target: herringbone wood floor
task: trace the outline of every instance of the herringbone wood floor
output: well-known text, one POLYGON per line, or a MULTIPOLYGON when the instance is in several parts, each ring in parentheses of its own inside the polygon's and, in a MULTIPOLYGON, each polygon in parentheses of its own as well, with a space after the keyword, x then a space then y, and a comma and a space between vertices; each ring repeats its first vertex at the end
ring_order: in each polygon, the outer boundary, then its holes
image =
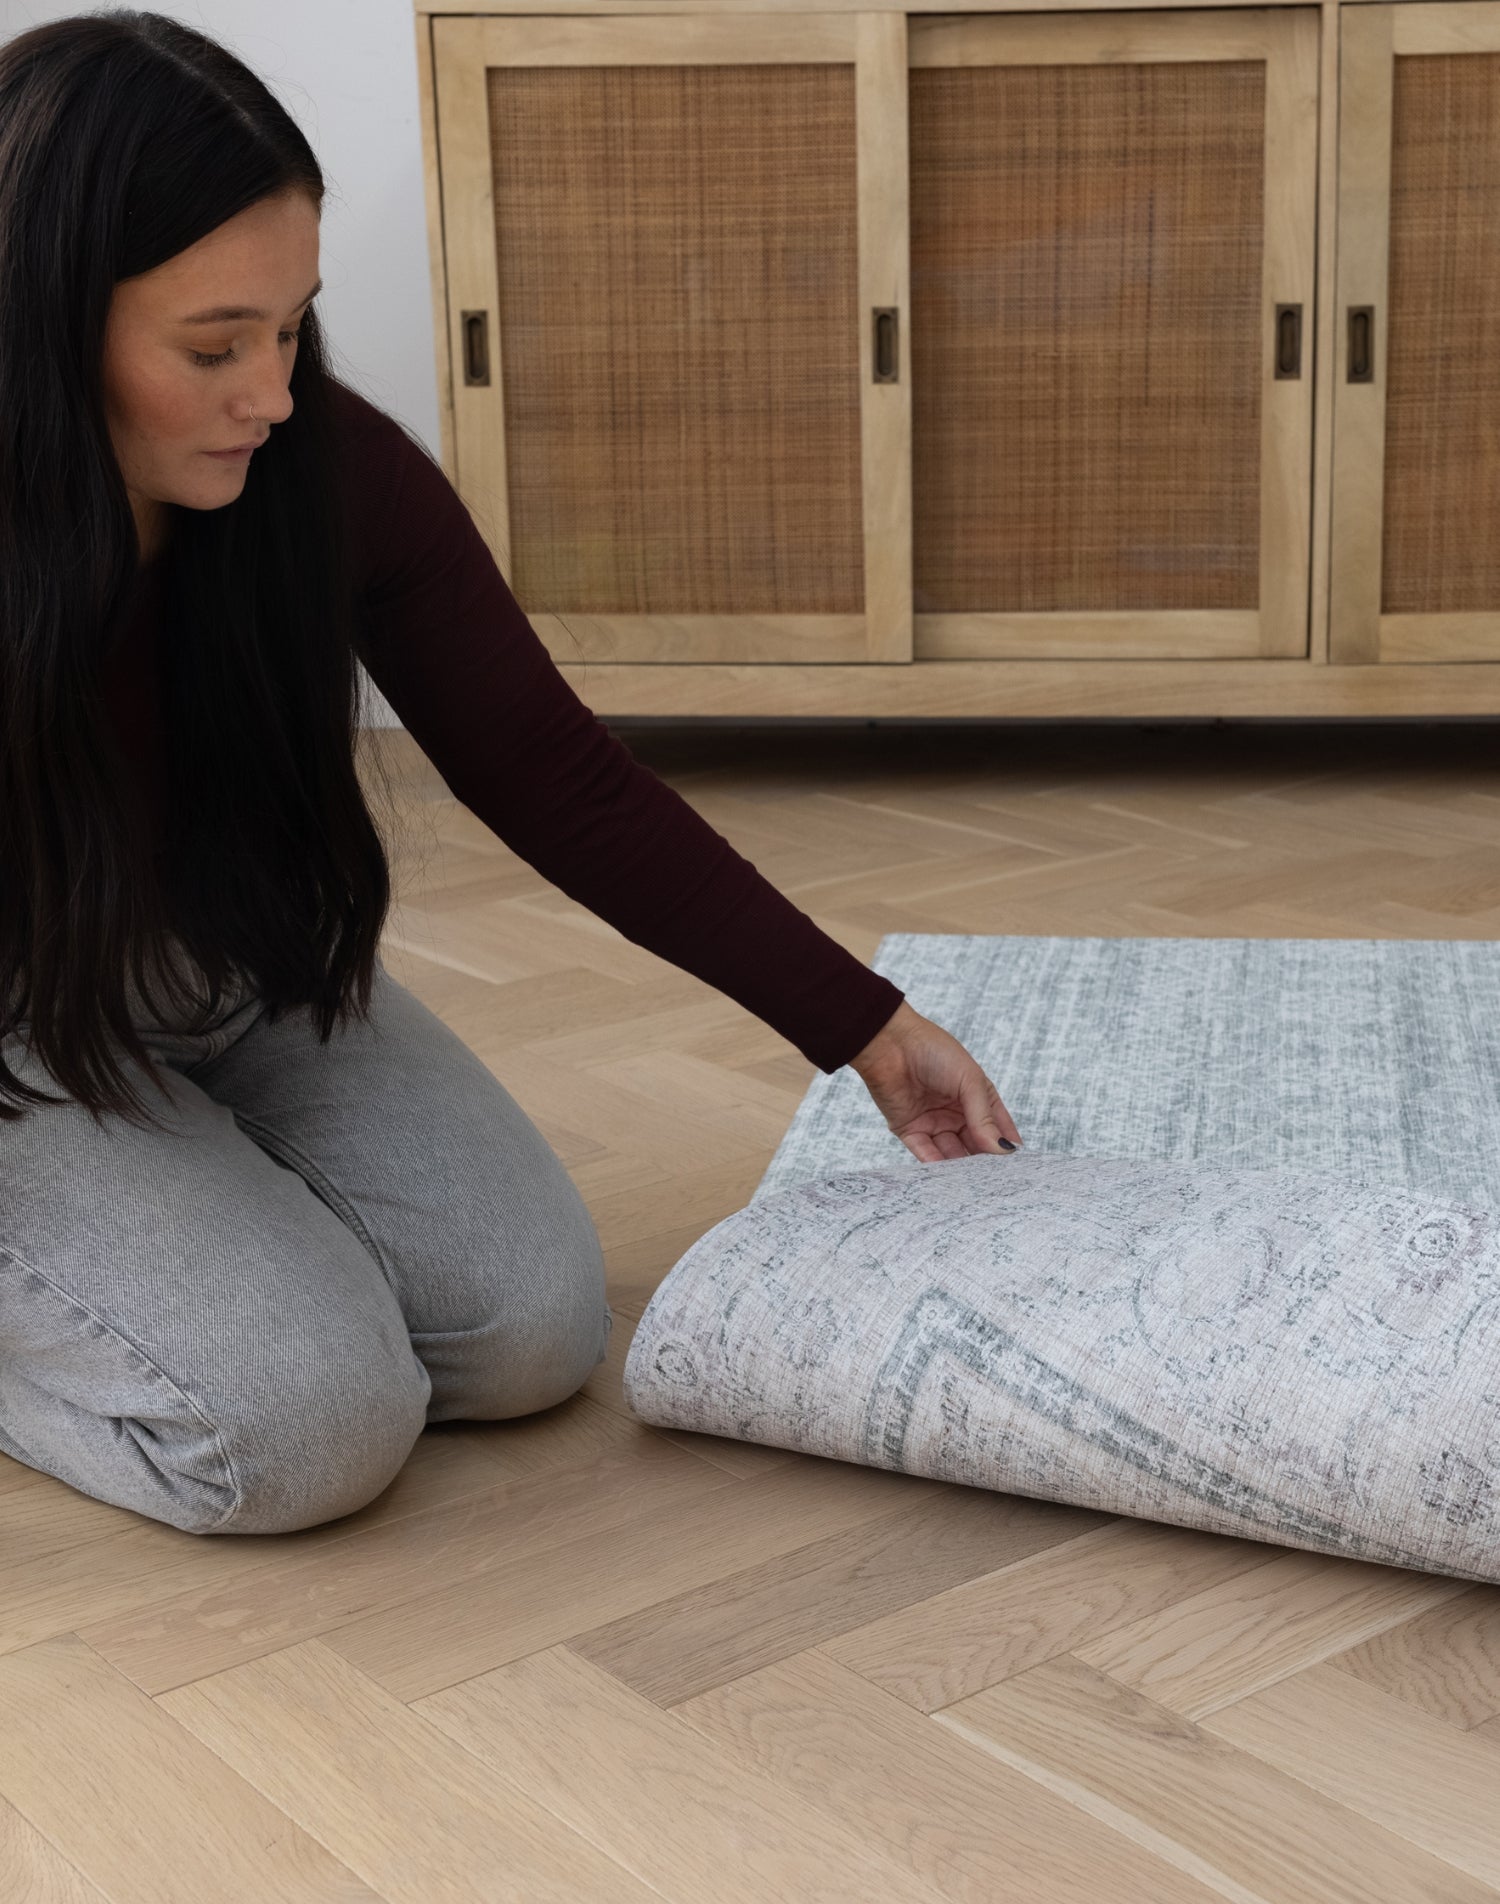
MULTIPOLYGON (((952 1899, 1124 1904, 1410 1904, 1500 1897, 1500 1591, 640 1426, 625 1411, 619 1380, 633 1324, 660 1278, 706 1228, 747 1201, 813 1073, 797 1052, 730 1001, 636 947, 548 885, 451 799, 402 734, 371 738, 396 767, 405 831, 387 963, 480 1053, 539 1125, 583 1191, 604 1243, 618 1319, 610 1357, 571 1403, 525 1421, 445 1424, 424 1434, 394 1486, 358 1515, 284 1537, 204 1541, 88 1499, 49 1477, 0 1459, 0 1894, 7 1904, 223 1904, 671 1899, 678 1904, 952 1899)), ((1492 937, 1500 920, 1500 787, 1491 728, 1234 727, 623 729, 628 744, 828 930, 866 960, 891 930, 1150 935, 1492 937)))

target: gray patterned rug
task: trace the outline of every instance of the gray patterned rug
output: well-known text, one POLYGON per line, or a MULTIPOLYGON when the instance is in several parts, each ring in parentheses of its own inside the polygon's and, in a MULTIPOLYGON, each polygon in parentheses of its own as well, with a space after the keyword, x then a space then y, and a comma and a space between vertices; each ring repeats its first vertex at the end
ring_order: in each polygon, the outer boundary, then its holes
POLYGON ((1488 1154, 1500 1113, 1500 957, 1484 942, 888 936, 874 962, 985 1065, 1026 1140, 1021 1152, 920 1163, 888 1132, 857 1074, 817 1075, 750 1204, 711 1227, 668 1273, 636 1327, 623 1376, 627 1401, 646 1422, 1389 1564, 1500 1583, 1500 1167, 1488 1154))
MULTIPOLYGON (((1150 939, 894 934, 884 937, 872 965, 903 988, 913 1008, 951 1032, 984 1067, 1017 1123, 1026 1154, 1148 1161, 1209 1161, 1255 1169, 1276 1165, 1384 1186, 1400 1186, 1500 1212, 1500 1090, 1500 947, 1485 941, 1179 938, 1150 939)), ((844 1171, 921 1165, 887 1129, 858 1074, 847 1068, 814 1078, 754 1196, 844 1171)))

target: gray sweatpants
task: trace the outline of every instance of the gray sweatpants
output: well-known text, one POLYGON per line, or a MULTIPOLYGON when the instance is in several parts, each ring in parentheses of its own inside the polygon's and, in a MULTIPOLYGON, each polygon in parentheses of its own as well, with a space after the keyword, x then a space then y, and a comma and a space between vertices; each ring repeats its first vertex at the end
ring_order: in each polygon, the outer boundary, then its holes
MULTIPOLYGON (((568 1398, 603 1358, 611 1324, 600 1241, 583 1200, 550 1145, 476 1054, 380 966, 369 1024, 355 1022, 321 1046, 305 1009, 269 1024, 260 999, 242 988, 212 1024, 201 1010, 182 1028, 132 1014, 162 1066, 170 1102, 135 1072, 169 1130, 145 1131, 107 1113, 103 1131, 76 1102, 31 1107, 20 1120, 0 1123, 0 1452, 96 1498, 194 1533, 269 1533, 305 1528, 355 1512, 390 1485, 426 1423, 522 1416, 568 1398)), ((8 1064, 45 1090, 59 1089, 18 1035, 5 1043, 8 1064)))

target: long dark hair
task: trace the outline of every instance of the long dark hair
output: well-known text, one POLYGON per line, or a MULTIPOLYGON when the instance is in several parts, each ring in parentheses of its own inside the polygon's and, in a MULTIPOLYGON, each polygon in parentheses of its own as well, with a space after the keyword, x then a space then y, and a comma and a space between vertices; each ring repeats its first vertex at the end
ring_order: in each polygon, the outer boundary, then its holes
POLYGON ((348 545, 332 408, 337 395, 315 310, 303 315, 290 384, 295 409, 252 460, 239 498, 215 510, 170 506, 161 627, 164 731, 170 738, 169 820, 165 838, 152 842, 104 706, 99 672, 139 568, 140 542, 106 419, 102 351, 113 285, 159 266, 253 203, 300 189, 321 209, 325 181, 307 139, 263 82, 231 53, 193 29, 157 13, 118 9, 42 24, 0 47, 0 1121, 21 1118, 29 1104, 74 1102, 151 1126, 156 1121, 119 1059, 127 1052, 161 1088, 161 1076, 130 1022, 127 971, 144 999, 185 1000, 184 982, 164 952, 173 937, 206 977, 214 1011, 236 971, 264 996, 270 1014, 310 1005, 320 1039, 368 1008, 391 891, 386 852, 358 778, 359 694, 348 545), (67 1096, 37 1090, 5 1064, 3 1038, 18 1031, 67 1096))

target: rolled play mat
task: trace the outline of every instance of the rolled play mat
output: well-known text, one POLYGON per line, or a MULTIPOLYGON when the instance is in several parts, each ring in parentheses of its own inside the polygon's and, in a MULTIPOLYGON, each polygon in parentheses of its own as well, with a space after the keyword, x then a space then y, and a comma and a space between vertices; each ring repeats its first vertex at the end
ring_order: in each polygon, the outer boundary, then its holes
POLYGON ((1481 1581, 1500 1582, 1500 1215, 1397 1188, 1290 1170, 1022 1153, 842 1173, 770 1194, 714 1225, 671 1269, 640 1318, 624 1371, 625 1397, 642 1421, 1152 1520, 1481 1581))

